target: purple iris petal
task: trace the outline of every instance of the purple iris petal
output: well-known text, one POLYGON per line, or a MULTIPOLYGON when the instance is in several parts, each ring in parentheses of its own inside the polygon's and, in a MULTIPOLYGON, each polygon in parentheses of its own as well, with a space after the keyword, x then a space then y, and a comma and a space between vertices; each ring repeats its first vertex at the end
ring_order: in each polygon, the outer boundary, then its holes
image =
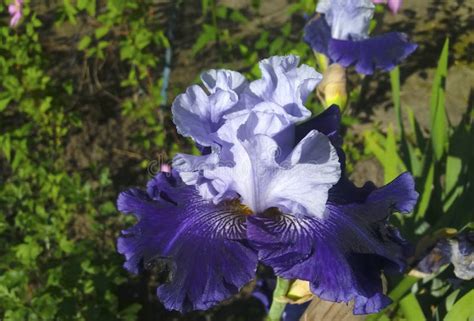
POLYGON ((295 133, 296 142, 298 142, 302 139, 312 130, 317 130, 328 137, 333 145, 337 147, 342 146, 342 140, 339 131, 340 127, 341 116, 339 106, 333 105, 326 109, 320 114, 310 119, 305 122, 301 123, 296 126, 296 135, 295 133))
POLYGON ((372 74, 376 68, 388 71, 392 69, 413 52, 417 47, 417 45, 409 42, 405 34, 393 32, 359 41, 330 39, 328 50, 329 57, 332 61, 340 64, 345 67, 355 64, 356 72, 363 74, 372 74))
POLYGON ((331 29, 323 16, 319 15, 315 15, 309 20, 304 29, 304 41, 309 44, 312 49, 317 52, 328 56, 328 50, 329 42, 331 39, 331 29))
POLYGON ((162 262, 167 263, 170 270, 170 281, 158 287, 157 293, 166 308, 182 311, 203 310, 212 306, 238 292, 240 288, 254 277, 257 263, 255 252, 247 244, 246 237, 245 218, 237 205, 230 203, 215 205, 202 199, 194 187, 185 185, 174 170, 172 173, 161 173, 148 183, 147 192, 135 189, 120 194, 118 201, 119 210, 126 213, 133 213, 139 220, 136 225, 125 231, 118 240, 118 251, 126 257, 125 268, 134 273, 138 273, 142 267, 162 262))
MULTIPOLYGON (((295 143, 299 142, 306 135, 312 130, 316 130, 327 136, 332 144, 336 149, 341 167, 341 172, 344 173, 345 169, 345 155, 342 149, 342 138, 340 134, 340 127, 341 115, 339 107, 336 105, 332 105, 320 114, 302 123, 298 124, 295 128, 295 143)), ((343 175, 341 179, 345 179, 343 175)))
POLYGON ((289 279, 301 279, 310 281, 312 291, 323 299, 337 302, 355 300, 354 313, 360 314, 377 312, 390 303, 389 299, 382 294, 381 270, 400 270, 404 268, 407 245, 394 228, 387 224, 387 219, 393 211, 406 212, 412 210, 417 198, 412 177, 408 174, 403 174, 391 183, 381 188, 373 190, 365 188, 357 193, 352 193, 357 188, 346 180, 342 180, 331 189, 324 218, 313 217, 295 214, 251 216, 248 221, 248 236, 259 252, 259 260, 272 267, 277 275, 289 279))

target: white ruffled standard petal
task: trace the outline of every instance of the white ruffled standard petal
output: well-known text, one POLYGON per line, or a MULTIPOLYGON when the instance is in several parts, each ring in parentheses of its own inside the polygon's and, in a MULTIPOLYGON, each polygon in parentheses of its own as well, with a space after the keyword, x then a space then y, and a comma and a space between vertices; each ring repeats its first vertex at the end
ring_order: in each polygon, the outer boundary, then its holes
POLYGON ((210 95, 207 94, 201 87, 194 85, 188 88, 185 93, 178 96, 173 103, 172 107, 173 119, 179 133, 184 136, 193 138, 199 144, 203 146, 211 146, 215 141, 215 135, 213 135, 224 122, 224 116, 228 113, 234 112, 243 107, 240 101, 239 95, 247 88, 248 84, 242 75, 236 72, 227 70, 211 70, 202 74, 202 79, 210 95))
POLYGON ((323 215, 329 189, 340 179, 340 166, 336 150, 331 144, 326 136, 316 131, 311 131, 281 163, 277 161, 279 155, 282 151, 276 140, 269 136, 255 131, 260 120, 264 122, 265 115, 261 113, 251 115, 243 125, 239 128, 231 150, 235 162, 235 166, 217 166, 213 169, 203 170, 203 176, 210 181, 215 190, 219 193, 214 199, 215 203, 221 201, 230 192, 234 192, 240 195, 241 202, 246 205, 256 213, 260 213, 271 207, 276 207, 285 212, 309 215, 320 217, 323 215))
POLYGON ((342 40, 359 40, 367 38, 371 19, 372 19, 374 13, 375 7, 371 0, 325 0, 318 2, 316 11, 325 15, 325 18, 328 24, 331 28, 331 34, 332 38, 342 40))
POLYGON ((256 80, 250 83, 249 87, 251 92, 262 101, 274 103, 284 109, 289 120, 293 122, 301 121, 309 117, 312 113, 303 105, 309 94, 317 85, 321 81, 322 76, 312 68, 306 65, 302 65, 298 67, 299 61, 299 57, 292 55, 288 56, 276 56, 262 60, 259 64, 262 74, 262 79, 256 80))

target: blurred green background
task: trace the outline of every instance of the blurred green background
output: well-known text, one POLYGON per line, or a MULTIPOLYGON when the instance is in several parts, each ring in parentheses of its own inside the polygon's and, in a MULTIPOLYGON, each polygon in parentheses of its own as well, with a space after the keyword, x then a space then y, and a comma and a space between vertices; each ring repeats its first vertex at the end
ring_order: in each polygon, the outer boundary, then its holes
MULTIPOLYGON (((177 134, 170 116, 170 106, 175 96, 199 80, 200 72, 212 68, 227 68, 240 71, 250 78, 259 76, 257 61, 271 55, 298 54, 304 63, 316 66, 312 52, 302 41, 302 30, 306 19, 315 9, 315 0, 61 0, 25 0, 24 17, 16 28, 9 28, 8 0, 0 0, 0 55, 0 320, 165 320, 262 320, 264 308, 246 292, 210 311, 192 313, 184 316, 164 310, 154 294, 159 279, 153 271, 134 277, 122 269, 123 259, 116 251, 115 241, 121 229, 134 223, 134 219, 118 213, 114 204, 118 193, 131 186, 141 186, 179 151, 195 152, 192 143, 177 134)), ((414 214, 393 220, 414 244, 446 227, 462 229, 474 220, 473 199, 474 137, 472 123, 474 96, 474 4, 468 1, 406 0, 399 15, 392 15, 379 6, 374 31, 402 30, 420 46, 396 71, 365 77, 349 72, 350 101, 343 118, 346 150, 351 178, 359 185, 370 179, 380 186, 407 169, 414 173, 421 198, 414 214)), ((474 300, 473 281, 456 280, 450 266, 435 274, 419 278, 408 276, 389 280, 389 292, 395 303, 371 320, 468 320, 474 300)), ((316 113, 322 109, 314 94, 306 105, 316 113)))

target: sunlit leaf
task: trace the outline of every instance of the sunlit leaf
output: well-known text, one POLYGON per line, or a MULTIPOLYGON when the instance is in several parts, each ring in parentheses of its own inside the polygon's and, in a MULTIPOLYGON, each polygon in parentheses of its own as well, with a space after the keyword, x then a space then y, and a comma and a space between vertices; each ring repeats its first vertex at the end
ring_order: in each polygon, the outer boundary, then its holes
POLYGON ((455 303, 449 311, 443 321, 466 321, 470 318, 474 318, 474 290, 471 290, 465 295, 455 303))
POLYGON ((413 293, 411 293, 406 296, 400 301, 400 307, 407 321, 422 321, 426 320, 426 318, 416 297, 413 293))
POLYGON ((423 219, 429 206, 430 201, 433 189, 434 179, 434 163, 432 163, 429 167, 428 171, 423 184, 423 189, 419 199, 418 208, 415 215, 416 220, 419 221, 423 219))

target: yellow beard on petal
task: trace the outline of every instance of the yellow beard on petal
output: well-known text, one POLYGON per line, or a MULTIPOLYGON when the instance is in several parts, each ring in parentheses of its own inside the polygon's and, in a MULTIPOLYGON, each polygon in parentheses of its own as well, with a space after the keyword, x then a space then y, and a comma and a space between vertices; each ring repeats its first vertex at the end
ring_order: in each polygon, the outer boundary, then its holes
POLYGON ((248 216, 252 215, 254 214, 252 210, 246 205, 241 203, 239 200, 236 199, 234 200, 227 201, 227 206, 228 206, 234 211, 243 215, 248 216))

